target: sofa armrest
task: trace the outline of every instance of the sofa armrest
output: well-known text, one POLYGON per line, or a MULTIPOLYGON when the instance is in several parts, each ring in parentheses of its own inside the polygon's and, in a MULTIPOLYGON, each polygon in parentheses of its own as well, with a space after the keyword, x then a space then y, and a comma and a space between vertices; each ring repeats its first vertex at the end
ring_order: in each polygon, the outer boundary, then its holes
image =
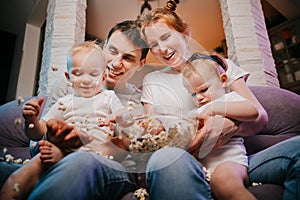
MULTIPOLYGON (((30 158, 29 148, 29 139, 26 135, 24 131, 24 120, 22 114, 22 106, 24 105, 19 105, 18 100, 14 100, 0 106, 0 157, 3 157, 5 153, 10 154, 16 158, 20 158, 24 159, 26 158, 30 158), (6 147, 7 152, 2 151, 6 147)), ((30 99, 39 97, 29 97, 24 99, 24 103, 30 99)), ((46 102, 47 98, 44 97, 46 102)))
POLYGON ((269 121, 266 127, 256 135, 247 137, 245 137, 245 145, 247 150, 248 156, 252 154, 267 148, 277 143, 294 136, 300 135, 300 96, 295 93, 291 92, 287 90, 275 87, 267 86, 248 86, 265 109, 268 115, 269 121))

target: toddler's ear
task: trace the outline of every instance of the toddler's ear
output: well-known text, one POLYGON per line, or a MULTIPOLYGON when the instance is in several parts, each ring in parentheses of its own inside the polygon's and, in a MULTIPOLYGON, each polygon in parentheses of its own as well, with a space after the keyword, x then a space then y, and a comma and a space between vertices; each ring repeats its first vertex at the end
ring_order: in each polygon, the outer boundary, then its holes
POLYGON ((225 88, 227 87, 227 82, 228 78, 226 74, 227 73, 224 73, 220 74, 220 80, 222 81, 224 89, 225 88))
POLYGON ((103 73, 102 78, 102 84, 104 84, 104 82, 107 77, 106 69, 103 73))
POLYGON ((71 78, 68 72, 65 72, 65 77, 67 81, 66 83, 68 87, 72 87, 73 85, 71 78))
POLYGON ((65 76, 68 81, 72 81, 71 80, 70 76, 68 72, 65 72, 65 76))

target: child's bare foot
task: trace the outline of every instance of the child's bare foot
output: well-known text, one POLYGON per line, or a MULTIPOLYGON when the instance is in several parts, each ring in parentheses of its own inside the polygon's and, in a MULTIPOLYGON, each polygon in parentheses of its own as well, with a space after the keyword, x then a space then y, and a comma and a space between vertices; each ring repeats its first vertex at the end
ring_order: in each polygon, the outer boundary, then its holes
POLYGON ((64 153, 56 146, 50 142, 49 142, 45 140, 41 140, 40 142, 39 140, 40 157, 42 164, 44 164, 49 167, 58 162, 64 157, 64 153))

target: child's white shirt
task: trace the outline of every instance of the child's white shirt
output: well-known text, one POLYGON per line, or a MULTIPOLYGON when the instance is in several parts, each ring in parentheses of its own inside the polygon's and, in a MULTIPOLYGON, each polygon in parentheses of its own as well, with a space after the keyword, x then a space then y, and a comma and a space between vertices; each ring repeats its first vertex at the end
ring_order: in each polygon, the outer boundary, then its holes
MULTIPOLYGON (((200 149, 198 156, 200 163, 206 168, 208 172, 208 177, 218 165, 226 161, 230 161, 235 162, 247 167, 248 165, 248 158, 246 154, 246 150, 244 145, 244 141, 242 137, 232 137, 227 143, 218 148, 215 148, 211 149, 212 146, 209 146, 210 149, 200 149)), ((245 101, 246 99, 235 92, 230 92, 215 100, 213 102, 223 102, 241 101, 245 101)), ((198 113, 202 112, 205 108, 207 106, 208 106, 211 102, 201 107, 194 110, 194 112, 198 113)))
POLYGON ((56 118, 63 120, 68 124, 73 126, 84 133, 91 135, 95 139, 90 143, 86 144, 80 149, 101 153, 101 148, 98 146, 107 141, 107 133, 110 131, 108 127, 98 127, 99 120, 105 120, 110 114, 115 114, 119 111, 124 108, 115 94, 114 91, 103 90, 98 94, 93 97, 87 98, 81 97, 71 94, 68 95, 59 99, 42 118, 42 120, 48 121, 49 119, 56 118))

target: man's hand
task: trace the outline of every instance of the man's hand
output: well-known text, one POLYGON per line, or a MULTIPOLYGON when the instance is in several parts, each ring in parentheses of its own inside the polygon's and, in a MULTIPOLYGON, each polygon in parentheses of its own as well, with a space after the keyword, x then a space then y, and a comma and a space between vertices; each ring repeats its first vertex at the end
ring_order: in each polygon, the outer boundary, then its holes
POLYGON ((227 142, 235 133, 238 127, 236 126, 234 122, 227 118, 219 116, 208 117, 204 122, 204 125, 199 131, 196 135, 194 139, 191 143, 187 150, 189 152, 193 155, 197 154, 197 156, 200 151, 201 158, 207 155, 212 149, 212 148, 221 146, 227 142))
POLYGON ((125 134, 121 134, 123 135, 120 135, 113 137, 110 138, 110 141, 119 148, 125 151, 129 151, 130 140, 129 139, 125 134))
POLYGON ((62 149, 66 149, 73 150, 78 148, 85 144, 86 144, 92 141, 93 139, 92 137, 87 135, 87 134, 82 133, 72 126, 70 126, 65 122, 63 120, 55 119, 51 119, 47 121, 47 130, 48 128, 47 136, 47 140, 48 140, 57 146, 62 149))

